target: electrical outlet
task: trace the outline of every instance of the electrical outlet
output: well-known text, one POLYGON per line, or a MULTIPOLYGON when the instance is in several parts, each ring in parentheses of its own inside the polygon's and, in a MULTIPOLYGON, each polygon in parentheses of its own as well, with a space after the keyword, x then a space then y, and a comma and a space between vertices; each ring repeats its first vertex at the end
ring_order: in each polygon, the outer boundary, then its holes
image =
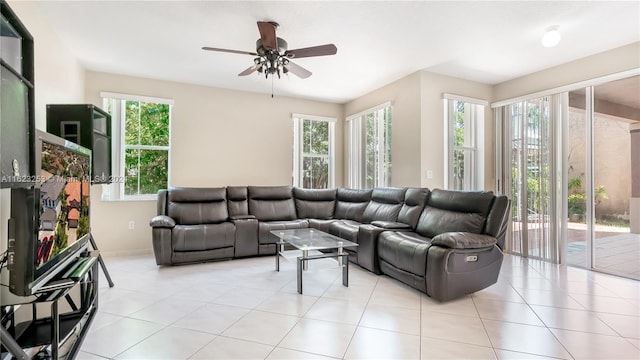
POLYGON ((129 230, 133 230, 135 227, 135 222, 132 220, 128 222, 128 228, 129 230))
POLYGON ((431 170, 427 170, 426 173, 426 178, 428 179, 432 179, 433 177, 433 171, 431 170))

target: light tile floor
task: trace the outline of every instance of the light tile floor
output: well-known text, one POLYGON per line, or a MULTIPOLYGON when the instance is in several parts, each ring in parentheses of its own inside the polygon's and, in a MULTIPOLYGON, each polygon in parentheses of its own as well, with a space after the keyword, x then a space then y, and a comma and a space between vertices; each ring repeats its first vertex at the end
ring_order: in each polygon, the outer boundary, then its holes
POLYGON ((372 359, 640 359, 640 282, 575 268, 506 255, 498 283, 484 290, 454 301, 439 303, 425 295, 386 276, 377 276, 354 265, 350 266, 350 287, 342 287, 341 272, 335 261, 328 259, 311 262, 309 271, 304 274, 304 296, 296 293, 295 260, 281 261, 281 272, 274 271, 275 264, 273 256, 170 267, 157 267, 152 255, 124 257, 106 257, 107 267, 117 286, 109 288, 102 277, 98 313, 77 359, 372 359))
MULTIPOLYGON (((597 268, 609 273, 640 280, 640 234, 624 233, 610 235, 596 239, 595 254, 595 264, 597 268)), ((585 266, 587 257, 586 246, 586 240, 568 242, 567 249, 568 263, 580 266, 585 266)), ((583 233, 581 239, 584 239, 586 235, 583 233)))

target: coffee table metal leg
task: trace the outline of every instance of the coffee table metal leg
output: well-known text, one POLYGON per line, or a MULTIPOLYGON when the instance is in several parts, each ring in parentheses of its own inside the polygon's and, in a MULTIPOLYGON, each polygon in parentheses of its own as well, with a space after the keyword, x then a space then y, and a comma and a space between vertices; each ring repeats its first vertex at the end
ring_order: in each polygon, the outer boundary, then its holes
POLYGON ((297 260, 297 290, 299 294, 302 294, 302 284, 303 268, 303 264, 307 261, 302 259, 304 258, 302 257, 298 257, 297 260))
POLYGON ((276 244, 276 251, 275 255, 276 259, 276 271, 279 271, 280 269, 280 263, 279 259, 280 255, 280 245, 278 244, 276 244))
POLYGON ((348 278, 349 262, 348 257, 349 255, 345 253, 346 254, 340 255, 340 259, 341 258, 343 263, 342 268, 342 278, 343 286, 348 287, 348 278))
POLYGON ((303 269, 304 271, 308 270, 308 250, 302 250, 303 265, 303 269))

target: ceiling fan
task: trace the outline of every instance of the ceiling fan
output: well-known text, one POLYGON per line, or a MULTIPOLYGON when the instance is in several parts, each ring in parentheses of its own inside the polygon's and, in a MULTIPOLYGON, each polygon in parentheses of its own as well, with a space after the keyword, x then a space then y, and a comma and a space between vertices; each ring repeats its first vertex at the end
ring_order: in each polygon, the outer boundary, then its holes
POLYGON ((261 38, 256 41, 256 52, 251 52, 208 47, 202 47, 203 50, 241 54, 255 56, 253 65, 237 75, 244 76, 251 74, 256 71, 260 73, 264 73, 266 78, 270 75, 276 75, 280 78, 281 73, 286 74, 290 72, 301 78, 305 79, 312 75, 310 71, 290 61, 292 59, 320 56, 333 55, 337 53, 337 47, 333 44, 329 44, 291 50, 288 50, 288 45, 285 40, 276 36, 276 28, 280 25, 275 22, 269 22, 259 21, 257 23, 261 38))

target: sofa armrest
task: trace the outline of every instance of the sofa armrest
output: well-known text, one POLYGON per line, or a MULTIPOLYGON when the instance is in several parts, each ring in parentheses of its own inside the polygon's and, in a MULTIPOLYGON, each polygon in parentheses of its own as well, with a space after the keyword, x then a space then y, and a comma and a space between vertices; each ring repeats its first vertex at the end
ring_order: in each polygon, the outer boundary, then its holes
POLYGON ((432 244, 444 247, 458 249, 474 249, 491 247, 497 243, 496 238, 488 235, 463 232, 448 232, 435 236, 432 240, 432 244))
POLYGON ((230 220, 232 221, 237 220, 250 220, 255 219, 257 218, 253 215, 236 215, 234 216, 230 216, 230 220))
POLYGON ((175 227, 176 223, 174 219, 168 216, 164 215, 158 215, 151 219, 150 224, 151 228, 168 228, 170 229, 175 227))
POLYGON ((372 220, 371 225, 388 230, 399 230, 397 231, 406 230, 412 230, 410 225, 403 223, 399 222, 383 221, 373 221, 372 220))
POLYGON ((387 230, 380 227, 369 224, 364 224, 359 226, 357 241, 359 245, 356 255, 358 265, 376 274, 381 274, 379 263, 377 247, 378 241, 378 237, 382 232, 387 230))
POLYGON ((157 266, 158 265, 171 265, 173 252, 172 247, 172 229, 164 227, 152 227, 152 244, 157 266))

